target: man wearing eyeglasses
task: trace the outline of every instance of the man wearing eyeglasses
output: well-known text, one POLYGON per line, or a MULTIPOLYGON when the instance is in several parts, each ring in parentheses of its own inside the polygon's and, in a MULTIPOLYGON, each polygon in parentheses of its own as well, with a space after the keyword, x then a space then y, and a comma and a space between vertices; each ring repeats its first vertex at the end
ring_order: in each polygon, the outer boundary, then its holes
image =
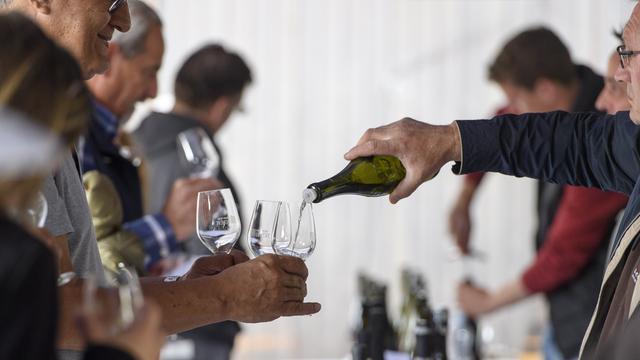
MULTIPOLYGON (((283 316, 305 315, 318 312, 321 306, 316 303, 305 303, 307 268, 301 260, 289 257, 263 256, 248 261, 245 255, 235 254, 224 256, 206 257, 199 259, 185 276, 178 278, 145 278, 142 282, 144 293, 160 305, 163 315, 163 329, 170 334, 225 320, 252 322, 270 321, 283 316)), ((106 70, 108 66, 109 41, 116 30, 126 32, 131 28, 127 1, 83 0, 0 0, 0 11, 18 11, 28 16, 43 28, 47 34, 71 52, 80 64, 87 79, 106 70)), ((43 191, 50 209, 46 227, 67 252, 68 261, 61 266, 67 266, 81 278, 92 275, 104 286, 104 275, 88 207, 80 177, 78 161, 72 156, 76 154, 71 150, 62 162, 61 167, 45 180, 43 191)), ((75 324, 75 316, 82 305, 83 280, 77 279, 60 288, 59 348, 73 350, 61 353, 61 359, 75 359, 80 357, 78 350, 85 346, 75 324)), ((101 291, 98 296, 106 302, 114 294, 109 291, 101 291)))
MULTIPOLYGON (((455 121, 449 125, 437 126, 406 118, 389 125, 369 130, 362 136, 357 145, 344 155, 347 160, 370 155, 392 155, 398 157, 407 169, 407 175, 390 196, 392 204, 412 194, 418 186, 433 176, 448 162, 455 161, 453 171, 457 174, 485 171, 535 178, 550 182, 595 187, 631 195, 615 239, 614 250, 606 269, 597 306, 583 340, 580 357, 584 359, 637 359, 638 352, 623 351, 616 354, 610 346, 618 337, 629 338, 630 317, 636 320, 640 301, 640 245, 640 106, 640 5, 636 5, 623 34, 624 45, 618 48, 620 63, 615 75, 615 80, 624 82, 631 110, 613 115, 557 112, 499 116, 490 120, 468 121, 455 121)), ((635 334, 636 351, 640 345, 635 334)))

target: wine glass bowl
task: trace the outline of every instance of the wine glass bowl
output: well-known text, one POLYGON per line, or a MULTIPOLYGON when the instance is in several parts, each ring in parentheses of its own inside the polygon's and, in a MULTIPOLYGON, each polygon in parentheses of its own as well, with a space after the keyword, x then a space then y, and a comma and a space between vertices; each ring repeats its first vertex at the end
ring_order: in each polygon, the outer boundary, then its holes
POLYGON ((291 239, 291 219, 289 205, 285 202, 279 201, 257 200, 254 209, 250 222, 250 227, 247 233, 247 240, 248 246, 254 256, 258 256, 266 254, 275 254, 274 243, 281 244, 281 243, 288 244, 291 239))
POLYGON ((241 229, 241 224, 233 194, 229 188, 198 192, 197 204, 196 225, 198 237, 201 241, 213 254, 222 253, 230 253, 240 235, 241 229))
POLYGON ((316 243, 316 230, 314 217, 311 203, 302 202, 299 213, 297 225, 293 233, 293 236, 288 243, 282 242, 274 242, 274 249, 277 254, 297 257, 306 260, 314 251, 316 243))
POLYGON ((176 139, 180 161, 182 165, 189 173, 192 178, 205 178, 214 177, 218 175, 220 163, 220 159, 213 143, 206 132, 201 128, 196 127, 183 131, 177 135, 176 139))

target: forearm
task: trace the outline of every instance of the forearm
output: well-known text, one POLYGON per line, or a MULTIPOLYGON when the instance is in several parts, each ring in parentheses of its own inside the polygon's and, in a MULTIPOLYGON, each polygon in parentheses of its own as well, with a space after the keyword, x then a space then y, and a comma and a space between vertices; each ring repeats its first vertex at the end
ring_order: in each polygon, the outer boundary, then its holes
POLYGON ((55 241, 57 252, 59 256, 58 263, 58 272, 60 273, 69 272, 73 271, 73 267, 70 256, 70 252, 67 237, 66 235, 55 237, 55 241))
POLYGON ((629 121, 622 118, 623 114, 618 117, 606 116, 594 113, 571 113, 555 112, 551 113, 498 116, 492 120, 468 121, 458 121, 463 151, 461 156, 462 160, 453 170, 459 173, 468 173, 480 171, 500 172, 509 175, 530 177, 556 183, 589 186, 629 193, 632 189, 640 170, 638 154, 632 150, 640 135, 640 129, 629 121))
POLYGON ((165 282, 163 277, 152 277, 142 278, 141 282, 145 297, 151 298, 162 308, 163 329, 170 334, 181 332, 212 323, 228 320, 229 316, 224 299, 225 287, 215 275, 191 280, 183 280, 171 282, 165 282))
POLYGON ((463 181, 462 187, 460 191, 456 202, 457 206, 461 206, 467 208, 469 208, 475 196, 476 191, 478 187, 478 183, 467 181, 463 181))
POLYGON ((485 313, 491 312, 506 306, 517 302, 529 296, 530 294, 520 279, 518 279, 504 285, 490 295, 485 313))

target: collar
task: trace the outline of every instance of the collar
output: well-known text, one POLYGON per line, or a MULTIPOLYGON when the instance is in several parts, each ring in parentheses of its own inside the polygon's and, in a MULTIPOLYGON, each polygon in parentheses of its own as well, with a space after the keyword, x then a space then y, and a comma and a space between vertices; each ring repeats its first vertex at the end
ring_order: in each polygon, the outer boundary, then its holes
POLYGON ((94 100, 93 102, 94 106, 94 116, 95 122, 105 137, 108 143, 113 143, 118 131, 118 120, 116 116, 108 109, 103 105, 94 100))

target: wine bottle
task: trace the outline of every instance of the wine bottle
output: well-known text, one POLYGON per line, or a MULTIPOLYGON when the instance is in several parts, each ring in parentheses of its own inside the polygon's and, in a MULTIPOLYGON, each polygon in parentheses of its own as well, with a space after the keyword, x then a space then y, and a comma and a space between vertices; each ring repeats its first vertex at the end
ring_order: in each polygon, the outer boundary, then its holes
POLYGON ((344 169, 334 176, 326 180, 311 184, 304 190, 303 195, 304 201, 308 203, 317 203, 334 196, 344 194, 354 194, 372 197, 390 194, 406 175, 406 171, 400 160, 392 156, 371 156, 367 157, 358 158, 350 162, 344 169))
POLYGON ((433 356, 432 351, 432 344, 429 343, 429 334, 433 331, 430 327, 427 319, 422 318, 417 321, 414 329, 415 341, 415 346, 412 355, 412 360, 431 360, 433 356))

